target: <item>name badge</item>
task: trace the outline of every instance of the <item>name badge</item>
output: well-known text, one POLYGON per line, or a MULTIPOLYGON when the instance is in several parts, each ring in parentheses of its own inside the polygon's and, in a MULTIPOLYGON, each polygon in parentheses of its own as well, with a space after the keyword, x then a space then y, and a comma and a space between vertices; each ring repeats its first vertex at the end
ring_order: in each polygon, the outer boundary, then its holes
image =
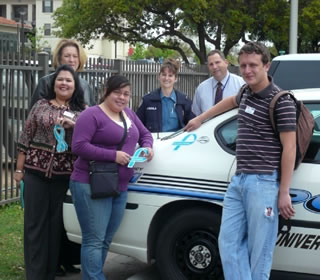
POLYGON ((63 114, 63 116, 69 118, 69 119, 73 119, 75 115, 75 114, 71 112, 65 111, 63 114))
POLYGON ((157 110, 157 107, 147 107, 146 110, 154 111, 157 110))
POLYGON ((249 114, 254 114, 255 110, 255 109, 249 106, 246 106, 245 112, 249 114))

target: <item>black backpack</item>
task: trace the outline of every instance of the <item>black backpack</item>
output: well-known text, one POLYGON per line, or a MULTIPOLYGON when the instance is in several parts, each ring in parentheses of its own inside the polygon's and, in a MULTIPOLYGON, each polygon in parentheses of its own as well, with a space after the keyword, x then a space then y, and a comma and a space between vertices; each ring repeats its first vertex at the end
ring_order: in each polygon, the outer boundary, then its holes
POLYGON ((283 95, 290 94, 291 98, 295 101, 297 110, 296 113, 296 154, 295 165, 294 169, 297 169, 299 165, 302 161, 306 153, 311 140, 313 134, 314 124, 314 118, 310 112, 303 103, 302 101, 298 101, 290 91, 281 91, 276 94, 270 102, 269 111, 270 120, 273 128, 276 133, 277 131, 274 118, 275 110, 275 106, 278 99, 283 95))

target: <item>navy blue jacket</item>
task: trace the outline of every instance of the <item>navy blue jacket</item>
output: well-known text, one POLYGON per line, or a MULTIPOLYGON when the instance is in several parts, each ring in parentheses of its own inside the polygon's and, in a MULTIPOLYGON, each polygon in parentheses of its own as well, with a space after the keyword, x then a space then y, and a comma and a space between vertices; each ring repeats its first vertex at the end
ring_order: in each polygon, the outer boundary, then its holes
MULTIPOLYGON (((159 88, 147 94, 143 97, 142 102, 138 109, 136 113, 140 119, 147 129, 151 132, 162 132, 162 105, 160 92, 160 88, 159 88)), ((188 122, 190 120, 196 116, 191 111, 192 102, 186 95, 174 89, 176 96, 176 103, 175 108, 177 113, 179 124, 182 129, 188 122)))

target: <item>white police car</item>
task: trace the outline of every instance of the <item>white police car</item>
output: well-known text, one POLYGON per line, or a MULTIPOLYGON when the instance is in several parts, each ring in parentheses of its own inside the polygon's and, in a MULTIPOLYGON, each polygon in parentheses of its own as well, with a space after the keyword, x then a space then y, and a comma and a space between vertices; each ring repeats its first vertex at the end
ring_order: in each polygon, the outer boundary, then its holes
MULTIPOLYGON (((165 280, 208 279, 223 279, 217 242, 224 196, 231 177, 235 171, 235 148, 237 125, 237 108, 207 121, 198 129, 190 133, 182 132, 173 134, 163 139, 156 139, 154 145, 154 158, 150 163, 135 163, 135 175, 129 185, 128 201, 124 218, 111 246, 111 251, 135 257, 145 262, 156 261, 161 275, 165 280)), ((290 224, 280 226, 273 265, 272 279, 320 279, 320 273, 320 140, 320 89, 296 90, 294 95, 299 99, 303 100, 314 116, 316 125, 311 144, 304 161, 294 173, 291 188, 291 194, 296 213, 290 224)), ((81 242, 80 229, 72 202, 70 198, 64 204, 64 221, 68 236, 72 241, 81 242)))

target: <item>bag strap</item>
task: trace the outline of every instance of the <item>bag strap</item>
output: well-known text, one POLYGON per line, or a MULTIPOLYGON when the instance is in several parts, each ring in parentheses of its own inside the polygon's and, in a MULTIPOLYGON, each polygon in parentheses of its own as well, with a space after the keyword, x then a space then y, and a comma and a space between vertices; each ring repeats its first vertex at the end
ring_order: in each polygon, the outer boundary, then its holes
POLYGON ((249 86, 246 84, 242 85, 242 86, 239 91, 240 97, 240 102, 242 98, 245 91, 249 86))
POLYGON ((275 123, 274 115, 275 109, 276 104, 279 98, 284 95, 289 94, 293 99, 296 103, 296 100, 294 96, 290 91, 284 90, 279 92, 278 92, 272 99, 269 106, 269 115, 273 130, 276 132, 277 132, 276 126, 275 123))
POLYGON ((121 150, 122 147, 126 138, 127 134, 127 124, 122 111, 120 113, 121 122, 122 120, 124 127, 124 133, 120 142, 117 147, 117 150, 121 150))

